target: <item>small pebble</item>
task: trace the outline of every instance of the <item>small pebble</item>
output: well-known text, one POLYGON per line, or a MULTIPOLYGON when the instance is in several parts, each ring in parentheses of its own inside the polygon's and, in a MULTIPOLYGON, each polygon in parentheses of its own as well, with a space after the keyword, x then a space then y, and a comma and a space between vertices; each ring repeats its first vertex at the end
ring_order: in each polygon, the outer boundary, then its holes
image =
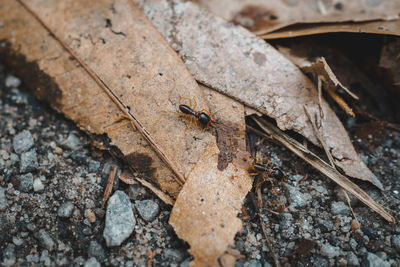
POLYGON ((21 237, 14 236, 13 239, 13 243, 17 246, 19 246, 23 244, 23 239, 19 238, 21 237))
POLYGON ((351 223, 351 228, 352 230, 356 230, 360 228, 361 225, 357 219, 353 219, 351 223))
POLYGON ((67 138, 63 143, 62 141, 62 146, 67 148, 71 150, 75 150, 79 148, 81 145, 81 141, 75 134, 71 133, 70 133, 67 138))
POLYGON ((26 130, 25 130, 17 134, 13 139, 13 145, 14 151, 18 154, 28 151, 34 144, 34 140, 30 132, 26 130))
POLYGON ((98 267, 102 266, 100 264, 96 259, 97 258, 92 257, 88 259, 85 263, 84 267, 98 267))
POLYGON ((36 151, 33 148, 32 150, 25 152, 21 154, 20 168, 20 172, 23 173, 34 171, 38 168, 38 164, 36 151))
POLYGON ((159 206, 155 201, 151 200, 144 200, 140 201, 135 201, 135 206, 140 216, 146 221, 150 222, 154 220, 158 215, 160 210, 159 206))
POLYGON ((26 193, 31 191, 32 189, 33 191, 33 177, 32 173, 26 173, 28 174, 21 175, 18 177, 19 185, 19 190, 26 193))
POLYGON ((337 215, 345 215, 349 213, 350 211, 350 207, 349 209, 348 205, 341 201, 337 202, 335 201, 331 203, 331 210, 332 214, 337 215))
POLYGON ((339 256, 340 254, 340 249, 337 247, 335 247, 327 243, 323 245, 322 244, 321 250, 321 254, 329 258, 333 258, 339 256))
POLYGON ((50 251, 54 250, 56 245, 55 244, 55 243, 51 237, 44 229, 40 229, 38 233, 36 235, 37 238, 40 242, 44 248, 50 251))
POLYGON ((3 251, 2 256, 2 265, 5 266, 14 266, 15 262, 16 264, 15 246, 14 244, 8 244, 3 251))
POLYGON ((12 75, 7 75, 5 82, 6 87, 11 88, 18 87, 22 84, 21 83, 20 79, 12 75))
POLYGON ((100 261, 101 262, 103 262, 106 258, 105 253, 103 247, 96 241, 94 240, 90 242, 88 252, 88 256, 90 257, 94 257, 100 261))
POLYGON ((86 209, 84 213, 85 217, 90 223, 94 223, 96 220, 96 216, 94 212, 90 209, 86 209))
POLYGON ((400 252, 400 235, 394 235, 393 237, 392 235, 391 241, 392 245, 396 250, 399 254, 400 252))
POLYGON ((8 205, 7 198, 6 200, 5 190, 4 188, 0 186, 0 211, 2 211, 6 209, 8 205))
POLYGON ((74 208, 74 204, 70 201, 66 201, 68 202, 63 203, 59 208, 57 213, 59 217, 66 218, 70 217, 72 213, 74 208))
POLYGON ((54 153, 58 155, 64 154, 63 153, 63 149, 57 146, 56 148, 55 146, 54 153))
POLYGON ((390 267, 390 264, 386 261, 382 260, 381 258, 376 255, 372 253, 367 252, 366 256, 363 259, 362 266, 371 267, 390 267))
POLYGON ((41 178, 36 178, 33 183, 33 188, 35 192, 43 192, 44 188, 44 186, 41 180, 39 179, 41 178))
POLYGON ((136 222, 131 206, 129 198, 123 191, 117 190, 113 195, 108 201, 106 214, 105 225, 103 236, 105 239, 108 247, 113 246, 118 246, 126 239, 130 236, 134 229, 136 222))
POLYGON ((88 171, 91 173, 96 173, 100 167, 100 162, 94 160, 90 160, 88 164, 88 171))

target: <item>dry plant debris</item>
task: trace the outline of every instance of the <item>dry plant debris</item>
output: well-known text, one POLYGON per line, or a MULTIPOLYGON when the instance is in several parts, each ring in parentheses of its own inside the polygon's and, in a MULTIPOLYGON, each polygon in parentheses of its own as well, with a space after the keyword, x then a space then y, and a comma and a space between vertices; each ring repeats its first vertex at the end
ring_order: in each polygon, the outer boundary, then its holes
POLYGON ((195 2, 205 7, 215 14, 227 20, 241 25, 258 34, 266 33, 291 25, 301 23, 322 23, 353 22, 380 20, 390 20, 399 19, 400 9, 400 3, 397 1, 366 1, 362 0, 342 1, 323 1, 319 0, 297 1, 254 0, 237 0, 233 1, 227 0, 196 0, 195 2))
MULTIPOLYGON (((275 119, 280 130, 294 130, 318 145, 318 140, 314 133, 303 108, 305 104, 311 114, 317 113, 319 109, 318 100, 318 93, 314 85, 298 68, 266 42, 239 26, 235 26, 189 2, 158 0, 145 1, 135 0, 139 6, 171 45, 177 51, 196 80, 254 109, 263 114, 275 119)), ((335 160, 335 164, 341 168, 349 176, 368 181, 382 189, 380 181, 364 164, 355 151, 343 126, 326 102, 322 100, 322 107, 325 117, 325 133, 324 138, 335 160)))
POLYGON ((400 21, 398 18, 397 20, 383 21, 358 22, 356 23, 330 23, 326 24, 322 23, 320 24, 300 24, 285 28, 272 32, 266 34, 260 35, 261 38, 266 39, 290 38, 295 37, 328 33, 367 33, 389 35, 400 36, 400 21))

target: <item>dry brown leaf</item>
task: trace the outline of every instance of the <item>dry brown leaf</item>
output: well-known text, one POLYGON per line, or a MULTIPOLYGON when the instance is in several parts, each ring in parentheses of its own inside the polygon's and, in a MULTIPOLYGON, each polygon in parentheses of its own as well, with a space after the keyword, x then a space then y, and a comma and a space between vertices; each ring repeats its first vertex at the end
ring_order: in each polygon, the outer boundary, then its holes
MULTIPOLYGON (((93 134, 101 135, 106 133, 110 140, 105 142, 118 148, 124 159, 143 176, 156 182, 164 191, 168 191, 172 196, 176 196, 181 189, 169 168, 161 161, 140 133, 134 131, 130 123, 118 107, 88 74, 55 39, 50 37, 48 31, 26 10, 16 1, 4 1, 0 10, 4 25, 0 30, 0 40, 2 40, 1 53, 4 63, 16 70, 23 79, 28 88, 32 90, 38 98, 47 102, 56 110, 63 113, 77 123, 81 129, 93 134)), ((112 69, 109 74, 113 73, 116 77, 108 77, 111 81, 130 83, 127 94, 140 94, 139 90, 132 91, 133 86, 143 89, 146 84, 138 79, 133 74, 138 72, 133 63, 122 59, 127 56, 136 57, 125 53, 112 43, 127 40, 124 36, 113 33, 109 28, 105 27, 107 18, 117 24, 115 19, 132 18, 132 11, 139 14, 133 18, 144 23, 144 28, 149 27, 149 31, 142 31, 144 37, 155 42, 164 61, 157 65, 148 67, 157 69, 150 70, 144 75, 154 75, 146 82, 151 83, 161 83, 163 88, 170 89, 177 85, 185 87, 200 99, 199 104, 204 103, 198 95, 198 90, 185 69, 179 64, 179 60, 164 42, 162 37, 154 31, 150 23, 142 16, 141 12, 128 3, 127 8, 120 6, 114 7, 115 13, 110 7, 109 3, 105 3, 109 14, 96 16, 97 12, 101 12, 101 5, 99 1, 94 11, 87 9, 88 14, 92 13, 97 28, 93 32, 80 26, 71 30, 71 45, 86 48, 92 52, 84 52, 84 58, 92 60, 95 56, 95 47, 99 45, 103 49, 106 44, 109 48, 107 53, 101 52, 99 56, 111 62, 95 64, 106 72, 114 65, 118 66, 129 63, 131 67, 112 69), (130 13, 121 14, 125 9, 130 9, 130 13), (117 49, 118 55, 113 55, 111 51, 117 49), (176 72, 180 72, 175 79, 176 72)), ((161 118, 154 118, 154 122, 169 120, 177 124, 176 129, 186 129, 185 123, 161 112, 156 113, 151 110, 150 114, 165 115, 161 118)), ((68 14, 60 9, 55 17, 56 22, 61 23, 66 20, 60 18, 68 14)), ((88 22, 80 22, 90 28, 89 16, 77 16, 81 19, 87 18, 88 22)), ((141 107, 133 105, 132 108, 146 110, 151 107, 141 107)), ((49 1, 45 10, 49 12, 52 5, 49 1)), ((164 104, 172 105, 167 99, 164 104)), ((138 59, 145 57, 143 53, 138 59)), ((73 13, 68 13, 73 19, 73 13)), ((138 43, 143 41, 138 37, 138 43)), ((53 1, 53 8, 57 1, 53 1)), ((63 31, 60 26, 58 30, 63 31)))
POLYGON ((245 136, 244 109, 243 105, 206 87, 201 87, 208 102, 216 124, 218 147, 209 146, 207 151, 190 174, 177 199, 171 214, 170 221, 179 237, 187 241, 190 246, 190 252, 195 258, 192 266, 203 266, 207 264, 211 266, 217 266, 217 260, 225 251, 229 244, 233 244, 233 239, 237 231, 241 230, 241 221, 237 217, 244 199, 252 185, 252 178, 247 174, 248 165, 243 160, 247 160, 249 156, 246 151, 245 136))
POLYGON ((312 35, 327 33, 342 33, 346 32, 351 33, 364 33, 379 34, 400 36, 400 20, 395 20, 391 21, 373 21, 369 22, 347 23, 314 24, 307 24, 303 25, 301 24, 292 26, 276 31, 265 34, 260 35, 261 38, 266 39, 270 39, 289 38, 301 36, 312 35))
POLYGON ((315 82, 319 80, 317 79, 321 79, 325 86, 327 92, 337 103, 341 108, 345 110, 348 115, 355 117, 355 115, 353 111, 341 97, 336 94, 337 87, 340 87, 352 97, 355 99, 359 98, 353 93, 345 86, 340 82, 326 61, 325 57, 321 57, 314 60, 309 59, 305 57, 301 57, 296 55, 288 48, 283 47, 279 46, 278 50, 288 58, 295 64, 305 73, 313 77, 315 82))
POLYGON ((217 15, 229 21, 232 21, 245 27, 258 34, 270 32, 292 24, 301 23, 319 23, 336 22, 355 21, 388 20, 398 19, 400 15, 400 1, 368 1, 362 0, 340 1, 333 1, 313 0, 299 1, 283 0, 284 1, 268 0, 191 0, 204 6, 217 15))
MULTIPOLYGON (((144 2, 136 0, 138 4, 145 12, 159 31, 163 34, 172 47, 176 49, 191 73, 198 81, 255 109, 259 112, 275 119, 280 129, 285 130, 293 130, 301 134, 317 145, 318 141, 303 109, 305 105, 312 115, 318 112, 318 95, 313 84, 298 68, 272 47, 240 26, 235 26, 213 15, 189 2, 185 3, 177 1, 170 2, 166 0, 152 0, 144 2)), ((366 167, 357 154, 343 126, 326 102, 322 101, 322 106, 325 117, 325 133, 324 138, 335 159, 335 164, 344 170, 347 175, 371 182, 382 189, 381 184, 374 174, 366 167)))

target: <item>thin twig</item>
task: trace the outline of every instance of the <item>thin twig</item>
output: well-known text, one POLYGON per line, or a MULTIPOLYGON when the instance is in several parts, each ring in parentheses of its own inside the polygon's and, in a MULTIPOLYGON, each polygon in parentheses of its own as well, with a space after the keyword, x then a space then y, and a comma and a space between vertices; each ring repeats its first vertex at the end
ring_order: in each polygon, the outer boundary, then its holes
POLYGON ((101 206, 102 210, 104 208, 107 201, 111 194, 113 187, 114 182, 116 175, 118 167, 116 166, 114 166, 112 170, 109 173, 107 184, 105 190, 103 197, 102 203, 101 206))

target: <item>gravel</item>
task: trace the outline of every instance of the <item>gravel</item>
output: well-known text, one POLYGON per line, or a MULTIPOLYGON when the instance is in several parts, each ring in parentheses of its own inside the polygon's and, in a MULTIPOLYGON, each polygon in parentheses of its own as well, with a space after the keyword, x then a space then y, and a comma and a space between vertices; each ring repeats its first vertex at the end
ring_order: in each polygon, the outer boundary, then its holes
POLYGON ((2 211, 6 209, 8 204, 7 201, 5 193, 5 189, 0 186, 0 211, 2 211))
POLYGON ((36 151, 33 149, 32 150, 25 152, 21 154, 20 168, 20 172, 23 173, 29 172, 37 170, 38 166, 37 155, 36 151))
POLYGON ((107 246, 118 246, 126 239, 130 236, 134 229, 136 222, 128 195, 123 192, 118 190, 113 195, 108 201, 105 224, 103 235, 105 239, 107 246))
POLYGON ((71 216, 74 209, 74 204, 70 201, 68 201, 64 203, 58 208, 58 212, 57 213, 59 217, 63 218, 67 218, 71 216))
POLYGON ((40 179, 41 178, 36 178, 33 183, 33 188, 34 192, 43 192, 44 189, 44 185, 40 179))
POLYGON ((332 214, 337 215, 346 215, 350 213, 350 207, 349 209, 348 205, 343 202, 337 202, 335 201, 331 203, 331 210, 332 214))
POLYGON ((92 257, 88 259, 85 263, 84 267, 98 267, 102 266, 100 264, 96 259, 97 258, 92 257))
POLYGON ((40 229, 38 233, 35 233, 36 237, 44 248, 50 251, 54 250, 56 245, 54 241, 50 235, 43 229, 40 229))
POLYGON ((32 173, 26 173, 28 174, 20 175, 19 178, 19 190, 23 192, 31 192, 29 191, 33 190, 33 177, 32 173))
POLYGON ((16 135, 15 136, 13 139, 13 146, 14 150, 16 153, 20 154, 29 150, 34 144, 34 140, 30 132, 31 131, 25 130, 20 133, 16 135))
POLYGON ((140 201, 135 201, 135 206, 140 216, 146 221, 150 222, 154 220, 158 215, 160 210, 159 206, 155 201, 151 200, 144 200, 140 201))

